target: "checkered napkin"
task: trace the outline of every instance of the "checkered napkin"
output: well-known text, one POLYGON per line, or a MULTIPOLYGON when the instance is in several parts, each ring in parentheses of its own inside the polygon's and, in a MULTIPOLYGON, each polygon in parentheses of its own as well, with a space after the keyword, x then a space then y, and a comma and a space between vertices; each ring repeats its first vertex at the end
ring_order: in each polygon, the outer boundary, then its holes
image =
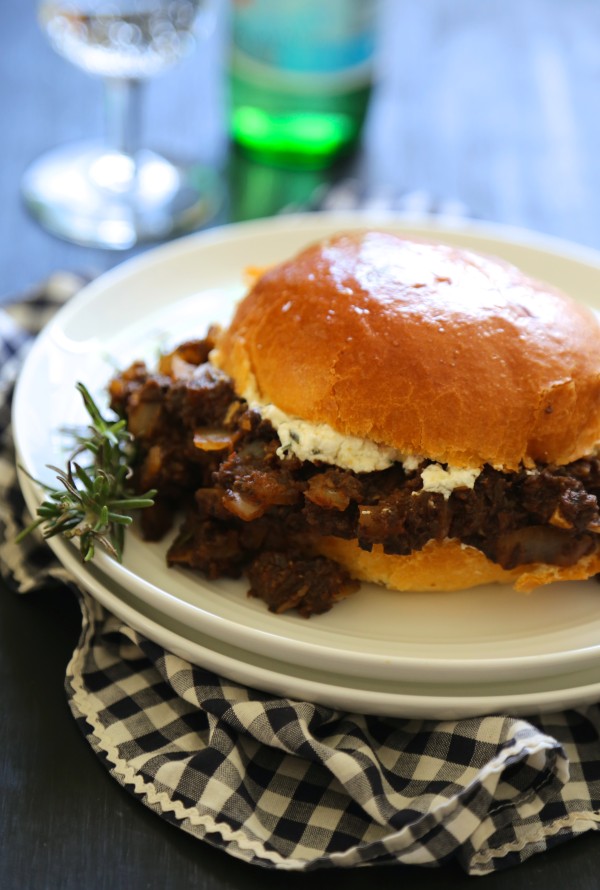
MULTIPOLYGON (((600 714, 597 707, 525 721, 505 715, 442 722, 366 717, 299 701, 285 700, 225 679, 174 656, 124 624, 79 590, 84 632, 67 670, 66 688, 72 712, 86 738, 114 777, 163 819, 243 860, 271 868, 303 870, 395 862, 430 866, 458 862, 469 874, 480 875, 515 864, 600 824, 600 714)), ((11 541, 27 518, 15 480, 9 424, 9 409, 12 381, 38 323, 80 283, 75 279, 56 278, 48 288, 17 308, 0 314, 0 564, 9 585, 21 592, 59 582, 74 585, 43 543, 31 538, 18 548, 11 541)))

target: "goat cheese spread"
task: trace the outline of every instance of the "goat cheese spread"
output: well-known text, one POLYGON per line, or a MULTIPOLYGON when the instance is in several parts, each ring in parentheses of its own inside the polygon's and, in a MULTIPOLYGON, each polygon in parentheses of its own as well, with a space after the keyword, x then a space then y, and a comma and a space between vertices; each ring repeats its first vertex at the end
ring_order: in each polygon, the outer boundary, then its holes
POLYGON ((431 492, 437 492, 443 494, 444 498, 448 499, 450 495, 455 488, 462 487, 473 488, 476 480, 481 471, 478 469, 448 467, 446 470, 441 464, 433 463, 424 468, 422 472, 423 490, 431 492))
MULTIPOLYGON (((291 452, 302 461, 322 462, 359 473, 367 473, 386 469, 396 462, 400 462, 407 472, 415 471, 423 459, 415 455, 404 455, 395 449, 363 438, 341 434, 325 423, 312 423, 290 416, 272 404, 264 404, 252 399, 251 406, 259 411, 264 419, 269 420, 277 433, 281 444, 276 454, 282 459, 291 452)), ((444 468, 441 464, 433 463, 422 470, 423 490, 442 493, 447 499, 454 488, 465 486, 473 489, 476 478, 480 473, 479 469, 444 468)))
POLYGON ((312 423, 289 416, 273 405, 255 405, 263 417, 271 422, 279 437, 281 445, 277 452, 278 456, 282 457, 291 452, 303 461, 320 461, 359 473, 364 473, 386 469, 401 458, 400 453, 394 449, 359 437, 342 435, 325 423, 312 423))

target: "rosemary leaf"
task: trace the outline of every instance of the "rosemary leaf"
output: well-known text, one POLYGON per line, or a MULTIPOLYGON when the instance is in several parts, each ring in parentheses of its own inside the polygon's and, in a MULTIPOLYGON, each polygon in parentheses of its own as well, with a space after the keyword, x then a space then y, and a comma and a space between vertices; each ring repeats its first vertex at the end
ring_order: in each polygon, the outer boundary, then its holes
POLYGON ((124 420, 109 420, 104 417, 85 386, 78 382, 77 387, 91 421, 86 435, 75 435, 76 447, 66 462, 66 469, 49 466, 56 474, 58 488, 41 483, 47 497, 38 508, 35 520, 16 537, 20 541, 39 526, 45 538, 61 534, 68 539, 78 538, 82 559, 87 562, 94 558, 97 543, 101 545, 107 552, 120 561, 123 553, 125 528, 133 522, 130 512, 154 505, 155 490, 139 495, 130 487, 132 476, 131 464, 134 457, 133 443, 124 420), (86 454, 91 462, 84 467, 78 458, 86 454))

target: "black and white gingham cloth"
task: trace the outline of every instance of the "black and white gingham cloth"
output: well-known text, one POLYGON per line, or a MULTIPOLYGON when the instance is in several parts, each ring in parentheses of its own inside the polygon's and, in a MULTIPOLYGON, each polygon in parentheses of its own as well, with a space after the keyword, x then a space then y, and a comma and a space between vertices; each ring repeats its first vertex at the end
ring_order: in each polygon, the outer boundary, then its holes
MULTIPOLYGON (((82 638, 67 669, 66 688, 70 706, 83 733, 114 777, 163 819, 243 860, 271 868, 303 870, 396 862, 431 866, 457 862, 470 874, 480 875, 512 865, 585 831, 598 828, 600 820, 600 709, 596 706, 528 721, 504 715, 443 722, 375 718, 335 711, 306 702, 286 700, 228 681, 167 652, 111 615, 86 594, 79 592, 83 619, 82 638)), ((17 548, 12 539, 27 518, 15 479, 9 421, 11 386, 29 340, 43 318, 78 284, 76 279, 57 278, 52 289, 10 311, 0 313, 0 566, 10 585, 22 592, 58 579, 75 587, 44 544, 30 539, 17 548)))

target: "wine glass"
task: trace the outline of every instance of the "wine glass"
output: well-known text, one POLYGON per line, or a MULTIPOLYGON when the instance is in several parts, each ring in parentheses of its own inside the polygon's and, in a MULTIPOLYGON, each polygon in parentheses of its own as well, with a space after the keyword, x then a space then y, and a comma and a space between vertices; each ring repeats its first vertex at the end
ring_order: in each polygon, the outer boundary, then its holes
POLYGON ((167 238, 199 227, 216 212, 218 200, 217 176, 197 166, 187 168, 139 145, 140 93, 144 81, 174 65, 194 48, 196 19, 204 0, 41 0, 38 19, 55 51, 86 72, 104 78, 106 98, 106 141, 84 141, 60 147, 42 156, 26 171, 21 188, 28 209, 50 232, 81 245, 125 250, 140 242, 167 238))

